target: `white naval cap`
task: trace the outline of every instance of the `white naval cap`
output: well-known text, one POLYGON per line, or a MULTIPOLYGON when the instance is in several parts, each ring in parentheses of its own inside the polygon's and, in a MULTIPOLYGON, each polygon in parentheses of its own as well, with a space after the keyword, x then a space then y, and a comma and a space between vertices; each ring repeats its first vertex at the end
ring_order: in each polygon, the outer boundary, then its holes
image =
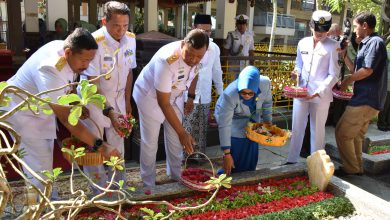
POLYGON ((235 17, 236 23, 246 23, 249 18, 248 16, 244 14, 239 14, 241 15, 238 15, 235 17))
POLYGON ((327 11, 322 10, 318 10, 313 12, 312 17, 310 22, 310 26, 317 32, 328 32, 331 26, 332 22, 332 14, 327 11))

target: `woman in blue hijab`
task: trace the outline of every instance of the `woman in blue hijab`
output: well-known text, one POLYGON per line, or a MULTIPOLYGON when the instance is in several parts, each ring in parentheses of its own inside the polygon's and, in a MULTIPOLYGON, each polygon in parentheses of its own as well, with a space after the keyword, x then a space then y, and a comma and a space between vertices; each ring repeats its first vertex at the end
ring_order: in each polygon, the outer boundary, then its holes
POLYGON ((270 82, 269 77, 261 76, 259 70, 253 66, 246 66, 241 72, 236 80, 229 84, 217 101, 215 111, 215 117, 218 122, 220 143, 221 147, 224 152, 224 159, 223 170, 220 170, 219 173, 225 173, 229 176, 231 172, 238 172, 255 170, 258 159, 258 144, 246 138, 245 129, 248 122, 258 122, 271 123, 272 119, 272 94, 270 88, 270 82))

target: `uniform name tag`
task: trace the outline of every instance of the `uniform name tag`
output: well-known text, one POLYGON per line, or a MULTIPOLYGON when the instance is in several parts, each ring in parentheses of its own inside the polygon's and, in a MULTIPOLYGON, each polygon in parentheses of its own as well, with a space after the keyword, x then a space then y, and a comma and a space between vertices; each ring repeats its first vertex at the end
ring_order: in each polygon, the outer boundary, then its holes
POLYGON ((179 77, 178 75, 178 79, 183 79, 184 77, 184 75, 180 75, 179 77))
POLYGON ((301 51, 301 54, 308 54, 308 51, 301 51))
POLYGON ((109 56, 105 56, 104 59, 104 61, 112 61, 113 59, 113 58, 109 56))

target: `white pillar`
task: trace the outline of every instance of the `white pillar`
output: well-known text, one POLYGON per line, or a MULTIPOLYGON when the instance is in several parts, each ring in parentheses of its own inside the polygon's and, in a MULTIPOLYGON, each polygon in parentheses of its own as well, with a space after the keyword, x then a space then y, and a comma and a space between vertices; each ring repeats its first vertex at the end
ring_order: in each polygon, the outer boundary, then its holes
POLYGON ((134 30, 136 17, 135 14, 136 7, 135 9, 135 3, 134 1, 130 1, 129 5, 130 13, 129 28, 133 33, 134 30))
POLYGON ((183 37, 183 19, 184 7, 182 6, 180 6, 176 8, 175 19, 176 23, 175 21, 176 26, 175 24, 176 37, 180 39, 184 38, 183 37))
POLYGON ((154 31, 158 31, 158 1, 156 0, 144 0, 145 21, 144 22, 144 32, 148 32, 154 30, 154 31))
POLYGON ((25 19, 25 24, 26 32, 39 32, 38 13, 38 4, 36 0, 26 0, 24 1, 25 19))
POLYGON ((207 1, 209 2, 204 2, 203 5, 203 14, 206 14, 211 15, 211 1, 207 1))
POLYGON ((227 33, 235 29, 235 22, 234 18, 236 15, 237 5, 237 1, 234 1, 234 3, 230 3, 229 4, 227 0, 217 0, 217 9, 216 21, 217 25, 216 26, 216 33, 215 38, 223 39, 227 37, 227 33))
POLYGON ((248 29, 249 31, 253 31, 254 14, 254 7, 251 7, 250 4, 251 2, 250 1, 246 1, 246 14, 249 18, 248 25, 248 29))
MULTIPOLYGON (((286 15, 290 15, 291 13, 291 5, 292 1, 290 0, 285 0, 284 9, 285 7, 284 12, 286 15)), ((289 36, 284 36, 284 45, 283 43, 284 52, 287 52, 287 48, 288 44, 287 46, 289 36)))
POLYGON ((46 20, 47 24, 47 29, 50 31, 54 31, 55 29, 54 24, 55 26, 55 22, 58 18, 62 18, 65 19, 68 23, 68 1, 66 0, 47 0, 47 16, 46 20))

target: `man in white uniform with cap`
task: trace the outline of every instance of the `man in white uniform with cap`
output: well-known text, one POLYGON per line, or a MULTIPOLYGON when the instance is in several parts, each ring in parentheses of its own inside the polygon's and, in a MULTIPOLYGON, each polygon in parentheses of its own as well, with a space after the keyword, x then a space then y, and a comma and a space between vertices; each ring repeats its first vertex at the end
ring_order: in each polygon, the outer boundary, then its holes
MULTIPOLYGON (((184 125, 187 131, 194 137, 197 144, 194 148, 194 151, 205 153, 205 149, 207 145, 207 139, 208 117, 210 108, 212 83, 213 83, 218 95, 222 94, 223 90, 222 72, 220 60, 220 48, 210 39, 209 47, 200 64, 198 79, 196 89, 194 94, 189 93, 184 97, 187 98, 187 103, 194 103, 194 110, 189 115, 184 117, 184 125)), ((211 16, 204 14, 196 14, 194 21, 194 28, 198 28, 204 30, 210 37, 211 33, 211 16)), ((201 155, 193 155, 197 157, 201 155)))
POLYGON ((310 137, 311 153, 324 148, 325 134, 325 124, 327 119, 329 106, 333 100, 332 89, 338 80, 340 69, 338 62, 338 53, 339 43, 331 38, 327 37, 327 33, 332 23, 331 15, 328 11, 318 10, 313 13, 310 23, 309 23, 313 36, 304 38, 298 43, 297 50, 296 66, 291 76, 294 80, 298 77, 300 87, 306 87, 308 90, 308 96, 305 98, 295 98, 293 102, 292 134, 287 162, 286 164, 292 164, 297 162, 302 145, 308 118, 310 115, 310 137))
MULTIPOLYGON (((247 30, 249 17, 243 14, 235 16, 236 23, 236 27, 235 31, 229 31, 223 46, 223 55, 228 56, 247 56, 254 57, 254 43, 253 34, 251 31, 247 30)), ((229 66, 233 66, 228 71, 233 73, 237 76, 243 68, 248 65, 248 62, 244 60, 241 61, 231 60, 227 62, 229 66)), ((253 66, 253 61, 250 61, 249 64, 253 66)))
MULTIPOLYGON (((28 59, 17 72, 14 76, 7 81, 7 85, 13 85, 34 94, 63 86, 74 81, 80 73, 86 69, 94 57, 98 47, 92 35, 86 30, 78 27, 73 33, 69 35, 65 41, 53 41, 43 46, 28 59)), ((113 155, 119 156, 119 152, 102 141, 98 136, 94 135, 81 123, 73 126, 68 123, 69 108, 56 105, 50 105, 54 112, 51 116, 41 113, 37 115, 28 110, 24 111, 19 111, 5 121, 10 122, 15 130, 21 135, 21 142, 20 149, 25 149, 26 155, 22 158, 34 171, 41 175, 40 171, 53 169, 53 152, 54 140, 56 137, 56 116, 67 129, 75 136, 85 143, 104 153, 106 157, 113 155)), ((67 87, 66 89, 52 92, 42 96, 50 98, 52 102, 56 102, 57 98, 62 95, 72 92, 73 87, 67 87)), ((12 101, 8 107, 3 109, 10 110, 20 103, 22 100, 19 96, 11 95, 12 101)), ((31 182, 41 190, 43 190, 43 185, 36 179, 23 167, 31 182)))
MULTIPOLYGON (((117 61, 110 79, 101 78, 96 84, 98 85, 98 92, 107 98, 106 108, 102 111, 94 106, 87 106, 90 110, 90 119, 84 121, 94 132, 97 135, 105 134, 108 143, 115 147, 121 153, 121 157, 124 158, 124 139, 118 133, 119 123, 116 119, 115 114, 127 115, 131 115, 132 109, 130 102, 133 77, 132 69, 136 67, 136 47, 135 36, 132 32, 127 32, 129 23, 130 11, 126 4, 114 1, 110 1, 105 4, 104 18, 102 19, 103 27, 93 33, 99 48, 95 57, 91 64, 84 74, 91 79, 101 74, 107 73, 112 66, 115 58, 117 61), (115 56, 115 50, 119 50, 115 56), (91 121, 92 119, 96 124, 91 121)), ((104 187, 111 178, 112 174, 112 170, 108 169, 109 177, 107 175, 103 164, 96 166, 84 166, 83 169, 95 182, 104 187)), ((116 173, 115 181, 125 180, 125 171, 116 173)), ((94 187, 93 192, 100 193, 94 187)))
POLYGON ((186 105, 186 110, 184 110, 184 101, 183 92, 189 90, 189 94, 194 94, 196 83, 196 77, 199 71, 199 63, 206 52, 209 44, 209 37, 205 32, 199 29, 194 29, 188 33, 184 40, 170 43, 159 49, 142 71, 135 82, 133 96, 138 108, 141 135, 140 158, 140 170, 145 192, 150 192, 155 185, 156 173, 156 155, 158 147, 158 139, 161 123, 164 127, 165 146, 167 169, 167 173, 170 178, 174 180, 179 180, 181 175, 181 165, 183 153, 183 149, 190 155, 193 151, 193 147, 194 141, 192 137, 185 129, 182 125, 182 120, 184 113, 188 113, 192 110, 190 105, 186 105))

